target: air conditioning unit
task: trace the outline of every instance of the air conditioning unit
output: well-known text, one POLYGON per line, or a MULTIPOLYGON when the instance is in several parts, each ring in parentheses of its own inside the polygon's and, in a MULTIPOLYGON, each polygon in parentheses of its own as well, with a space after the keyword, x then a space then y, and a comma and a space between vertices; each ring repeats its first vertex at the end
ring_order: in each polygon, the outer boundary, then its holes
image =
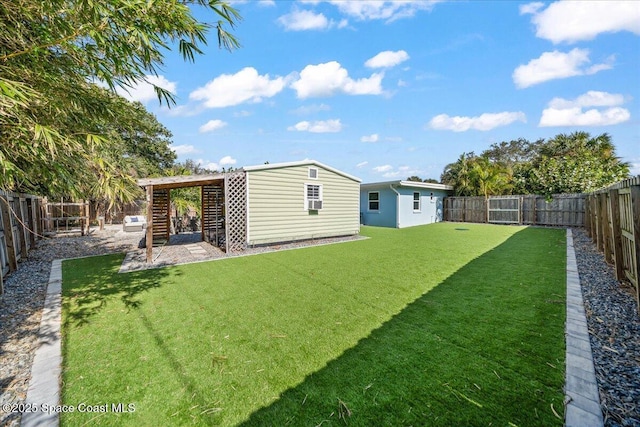
POLYGON ((322 200, 308 200, 308 209, 311 210, 318 210, 322 209, 322 200))

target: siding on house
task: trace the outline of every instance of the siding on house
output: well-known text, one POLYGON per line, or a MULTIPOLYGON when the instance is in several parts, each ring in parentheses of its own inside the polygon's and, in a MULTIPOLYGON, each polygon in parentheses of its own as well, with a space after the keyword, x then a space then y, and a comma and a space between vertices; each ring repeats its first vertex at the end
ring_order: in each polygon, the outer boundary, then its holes
POLYGON ((367 225, 387 227, 397 227, 397 202, 396 193, 387 185, 366 189, 362 189, 360 193, 360 198, 361 220, 363 225, 367 225), (374 210, 370 209, 369 198, 369 194, 377 192, 379 196, 378 205, 378 210, 374 210))
POLYGON ((434 223, 439 222, 443 220, 443 199, 446 195, 446 192, 439 190, 429 190, 429 189, 400 187, 396 190, 400 193, 399 200, 399 213, 398 228, 434 223), (414 193, 418 193, 419 197, 419 210, 414 210, 414 193))
POLYGON ((247 244, 254 245, 318 238, 358 234, 360 229, 359 212, 359 198, 360 180, 315 161, 255 166, 245 168, 247 180, 247 244), (306 184, 321 185, 322 209, 310 210, 306 204, 306 184), (309 178, 309 168, 317 169, 317 178, 309 178))
POLYGON ((362 223, 368 225, 401 228, 438 222, 443 220, 443 199, 453 191, 452 187, 439 184, 423 183, 408 181, 390 181, 386 182, 361 184, 360 204, 362 223), (379 192, 380 203, 378 212, 370 209, 369 194, 373 192, 379 192))

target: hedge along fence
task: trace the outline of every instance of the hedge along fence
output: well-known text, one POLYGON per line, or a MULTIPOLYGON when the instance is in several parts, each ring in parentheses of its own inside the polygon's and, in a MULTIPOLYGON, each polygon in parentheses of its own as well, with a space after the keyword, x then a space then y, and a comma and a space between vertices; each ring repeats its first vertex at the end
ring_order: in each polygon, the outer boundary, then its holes
POLYGON ((604 255, 607 262, 614 265, 617 280, 630 282, 634 287, 636 302, 640 312, 640 175, 587 195, 586 218, 585 228, 597 247, 604 255))
POLYGON ((482 197, 448 197, 444 199, 444 221, 508 224, 577 227, 583 227, 585 223, 585 214, 586 194, 560 194, 548 199, 544 196, 536 195, 490 196, 486 199, 482 197))
POLYGON ((0 191, 0 296, 4 293, 3 277, 18 268, 18 261, 26 258, 29 250, 35 247, 37 240, 41 239, 42 231, 41 212, 42 202, 39 197, 30 195, 0 191))

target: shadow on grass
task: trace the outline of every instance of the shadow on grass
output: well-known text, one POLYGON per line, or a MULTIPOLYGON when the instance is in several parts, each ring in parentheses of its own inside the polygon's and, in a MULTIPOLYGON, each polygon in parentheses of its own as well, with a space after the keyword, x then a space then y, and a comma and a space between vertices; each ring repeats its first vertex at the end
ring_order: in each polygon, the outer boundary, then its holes
POLYGON ((63 309, 65 314, 63 328, 68 325, 79 326, 90 322, 91 318, 105 308, 112 298, 119 298, 128 310, 139 308, 140 303, 139 294, 161 286, 164 278, 169 274, 166 268, 151 269, 123 274, 116 274, 124 258, 123 254, 77 259, 63 262, 63 309))
POLYGON ((556 230, 524 229, 497 247, 466 265, 435 288, 410 304, 398 314, 322 369, 309 375, 297 386, 285 391, 270 405, 253 412, 242 426, 279 425, 283 426, 376 425, 563 425, 553 411, 563 414, 565 290, 564 234, 556 230))

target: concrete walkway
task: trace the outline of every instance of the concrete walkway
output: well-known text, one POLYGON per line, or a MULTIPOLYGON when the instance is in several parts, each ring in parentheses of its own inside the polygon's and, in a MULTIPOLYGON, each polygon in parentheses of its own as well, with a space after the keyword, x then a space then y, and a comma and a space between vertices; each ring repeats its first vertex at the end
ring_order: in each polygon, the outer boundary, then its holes
MULTIPOLYGON (((566 396, 565 425, 569 427, 603 427, 603 422, 593 361, 575 254, 571 229, 567 229, 567 271, 566 278, 567 292, 566 311, 566 373, 565 392, 566 396)), ((27 405, 38 410, 22 414, 21 427, 39 426, 59 426, 59 414, 55 411, 46 411, 60 404, 61 348, 60 328, 61 318, 61 285, 62 281, 61 260, 57 260, 52 263, 50 276, 40 329, 40 341, 34 357, 30 382, 26 400, 27 405)), ((190 250, 200 252, 195 246, 190 250)))
POLYGON ((566 371, 565 390, 566 398, 565 425, 569 427, 598 427, 603 426, 603 418, 600 403, 584 306, 571 229, 567 229, 567 265, 566 338, 566 371))
POLYGON ((62 357, 61 352, 61 296, 62 274, 61 260, 54 260, 52 263, 39 332, 39 344, 34 356, 31 372, 31 377, 25 403, 28 410, 22 414, 21 426, 25 427, 48 426, 59 426, 59 415, 56 411, 56 406, 60 404, 60 389, 62 357))

